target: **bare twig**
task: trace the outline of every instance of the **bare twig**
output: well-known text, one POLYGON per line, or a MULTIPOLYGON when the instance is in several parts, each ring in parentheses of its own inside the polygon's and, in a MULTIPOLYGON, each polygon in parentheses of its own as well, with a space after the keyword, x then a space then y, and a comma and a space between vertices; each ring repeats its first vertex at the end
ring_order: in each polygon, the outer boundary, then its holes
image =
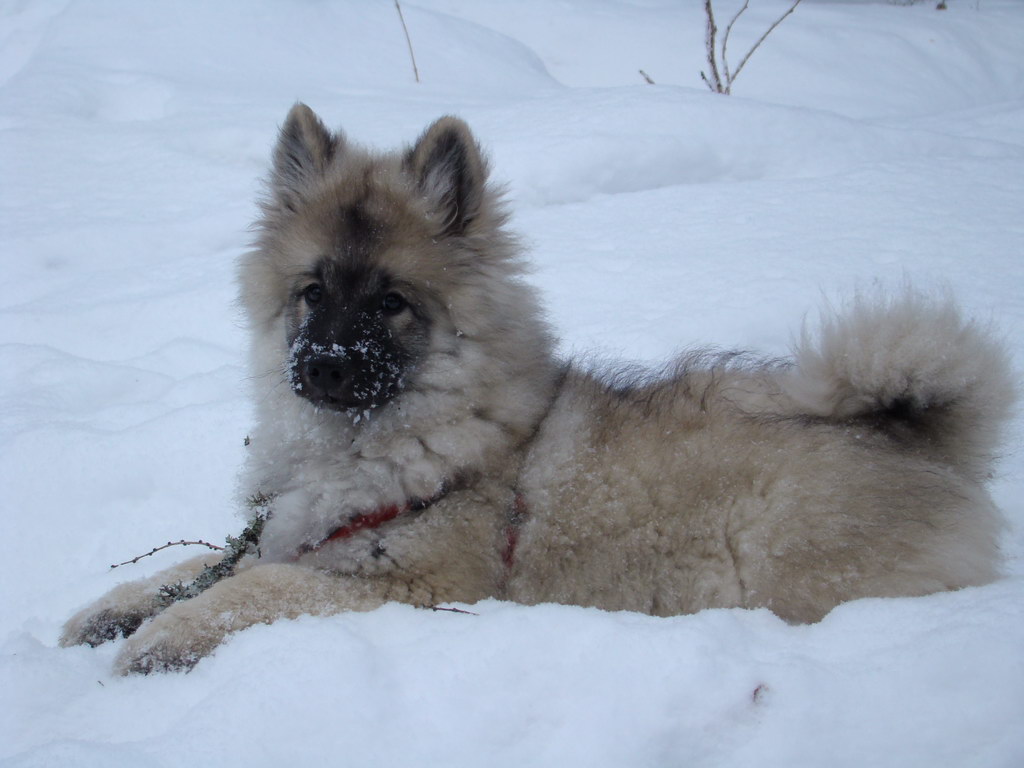
POLYGON ((160 551, 175 546, 180 546, 201 545, 213 550, 221 551, 225 548, 202 540, 185 540, 183 539, 175 542, 168 542, 163 545, 155 547, 148 552, 123 562, 110 565, 111 569, 130 564, 134 564, 146 557, 151 556, 160 551))
POLYGON ((792 14, 802 0, 795 0, 788 10, 774 22, 747 53, 741 61, 732 78, 734 80, 743 68, 750 57, 767 37, 777 27, 791 14, 792 14))
POLYGON ((253 512, 249 522, 238 537, 226 536, 226 546, 220 546, 201 540, 182 540, 155 547, 149 552, 124 562, 110 566, 114 568, 135 563, 164 549, 175 546, 201 545, 225 554, 211 565, 206 565, 190 584, 179 583, 161 586, 157 598, 162 605, 166 606, 178 601, 189 599, 196 596, 222 579, 233 575, 237 563, 248 554, 260 555, 259 544, 265 522, 272 514, 270 507, 274 497, 258 491, 246 499, 246 504, 253 512))
POLYGON ((727 55, 727 48, 728 42, 733 26, 739 18, 749 7, 749 0, 745 0, 742 6, 735 14, 728 24, 722 39, 721 57, 727 86, 730 87, 734 76, 730 74, 727 55))
POLYGON ((479 614, 466 610, 453 607, 444 607, 431 604, 429 605, 421 606, 436 612, 441 611, 469 615, 478 616, 479 614))
POLYGON ((712 91, 722 93, 722 83, 717 64, 716 46, 717 27, 715 21, 711 0, 705 0, 706 28, 706 36, 705 40, 710 74, 710 81, 702 70, 701 77, 712 91))
POLYGON ((785 13, 775 20, 764 33, 744 55, 735 71, 730 70, 727 55, 728 42, 734 25, 741 15, 748 9, 749 0, 744 0, 743 4, 729 22, 722 37, 721 51, 718 50, 717 39, 717 29, 711 0, 705 0, 706 30, 706 50, 710 76, 701 70, 701 77, 705 84, 714 92, 729 95, 734 82, 752 55, 764 41, 796 8, 802 0, 795 0, 785 13))
POLYGON ((242 558, 250 554, 260 557, 259 543, 264 525, 270 513, 269 508, 271 497, 258 493, 248 499, 249 506, 254 510, 260 509, 265 511, 256 513, 239 536, 235 537, 228 536, 226 540, 227 546, 222 549, 226 552, 220 560, 211 565, 206 565, 189 585, 181 583, 162 585, 159 591, 158 599, 165 606, 197 596, 221 580, 234 574, 235 567, 242 558))
POLYGON ((399 0, 394 0, 394 3, 399 16, 403 31, 405 35, 414 73, 415 81, 419 83, 420 79, 410 36, 405 22, 403 13, 400 5, 399 0))

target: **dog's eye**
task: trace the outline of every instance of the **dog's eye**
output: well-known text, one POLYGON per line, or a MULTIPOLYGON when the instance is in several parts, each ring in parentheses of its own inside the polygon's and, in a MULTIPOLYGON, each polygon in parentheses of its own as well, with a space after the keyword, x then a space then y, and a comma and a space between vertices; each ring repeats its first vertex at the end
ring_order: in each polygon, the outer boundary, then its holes
POLYGON ((308 305, 316 305, 322 300, 322 288, 318 283, 313 283, 306 287, 302 293, 302 295, 308 305))
POLYGON ((384 296, 381 305, 382 310, 385 314, 392 315, 399 313, 406 307, 406 301, 403 296, 394 292, 390 292, 384 296))

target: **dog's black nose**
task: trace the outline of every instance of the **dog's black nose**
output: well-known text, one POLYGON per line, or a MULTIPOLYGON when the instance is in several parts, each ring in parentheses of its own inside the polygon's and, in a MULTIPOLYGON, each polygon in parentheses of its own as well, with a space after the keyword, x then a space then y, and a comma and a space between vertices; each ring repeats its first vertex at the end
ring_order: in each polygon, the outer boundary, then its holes
POLYGON ((307 395, 314 398, 332 400, 345 400, 349 389, 348 365, 326 358, 313 358, 303 364, 301 370, 301 380, 303 385, 309 388, 307 395))

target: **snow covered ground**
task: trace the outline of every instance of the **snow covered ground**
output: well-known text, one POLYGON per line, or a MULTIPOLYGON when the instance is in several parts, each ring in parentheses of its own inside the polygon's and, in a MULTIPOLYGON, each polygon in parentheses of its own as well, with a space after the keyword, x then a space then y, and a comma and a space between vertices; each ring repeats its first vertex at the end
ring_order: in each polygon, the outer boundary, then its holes
MULTIPOLYGON (((241 526, 231 500, 250 418, 233 278, 277 126, 298 98, 358 139, 386 148, 410 140, 439 113, 459 113, 475 128, 516 205, 515 224, 534 253, 536 283, 568 351, 654 362, 688 346, 709 344, 781 354, 813 308, 874 283, 953 289, 969 312, 998 326, 1020 363, 1024 359, 1024 4, 1018 0, 949 0, 950 10, 869 0, 806 0, 751 59, 728 98, 708 93, 700 81, 704 31, 699 0, 411 0, 402 4, 423 82, 415 84, 394 3, 351 0, 141 3, 133 0, 0 1, 0 764, 7 766, 351 765, 356 766, 1020 766, 1024 758, 1024 428, 1014 423, 993 492, 1008 516, 1006 578, 988 587, 917 599, 860 601, 839 607, 817 626, 787 626, 765 611, 716 611, 668 619, 555 606, 477 605, 473 616, 389 606, 372 613, 283 622, 242 632, 188 675, 113 678, 114 647, 59 649, 55 637, 68 614, 120 581, 147 575, 190 553, 174 549, 112 572, 106 567, 182 536, 218 541, 241 526)), ((734 61, 788 3, 753 0, 730 41, 734 61)), ((738 3, 715 0, 722 27, 738 3)))

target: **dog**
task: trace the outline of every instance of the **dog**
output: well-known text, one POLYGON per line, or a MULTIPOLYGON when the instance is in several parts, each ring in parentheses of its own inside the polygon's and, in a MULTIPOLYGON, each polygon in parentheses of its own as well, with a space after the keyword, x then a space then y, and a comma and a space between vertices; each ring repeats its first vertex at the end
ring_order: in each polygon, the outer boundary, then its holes
POLYGON ((668 616, 715 608, 767 608, 788 622, 815 622, 843 601, 872 596, 912 596, 988 583, 998 576, 1001 517, 985 487, 1015 395, 1007 353, 989 331, 962 317, 951 299, 932 300, 908 289, 896 296, 860 295, 798 340, 791 360, 771 362, 739 354, 689 353, 657 373, 601 372, 557 358, 534 291, 522 278, 524 259, 479 146, 465 123, 452 116, 434 121, 412 146, 396 152, 373 153, 328 130, 307 106, 297 103, 281 128, 254 246, 240 264, 241 301, 252 334, 251 362, 257 420, 242 477, 242 494, 267 499, 271 510, 255 550, 227 577, 188 601, 158 600, 159 587, 192 579, 217 556, 195 558, 146 580, 121 585, 67 622, 61 644, 93 644, 127 635, 115 664, 120 673, 189 669, 233 632, 284 617, 368 610, 392 600, 424 606, 497 598, 527 604, 550 602, 668 616))

